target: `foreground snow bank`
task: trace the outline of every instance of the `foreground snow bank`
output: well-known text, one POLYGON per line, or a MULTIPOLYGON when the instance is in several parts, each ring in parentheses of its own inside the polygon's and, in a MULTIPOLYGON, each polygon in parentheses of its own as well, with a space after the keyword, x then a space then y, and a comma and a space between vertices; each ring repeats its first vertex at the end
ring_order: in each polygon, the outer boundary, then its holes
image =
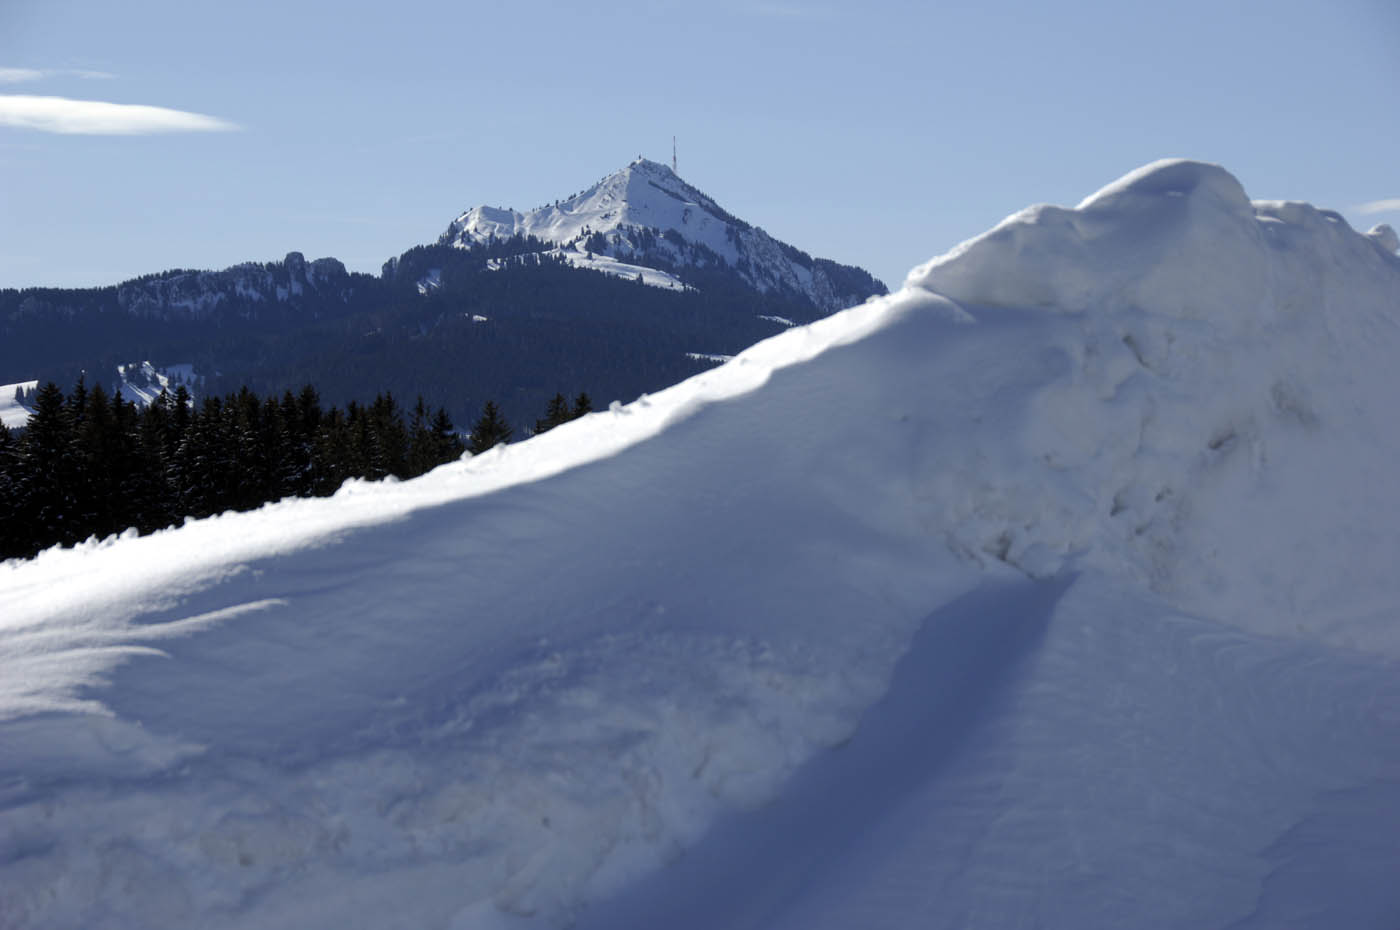
POLYGON ((1007 558, 1041 574, 1060 569, 1068 556, 1138 581, 1189 609, 1272 634, 1300 632, 1400 656, 1400 625, 1372 622, 1400 603, 1400 583, 1389 566, 1400 538, 1400 499, 1386 475, 1400 450, 1391 404, 1398 382, 1393 365, 1400 322, 1400 259, 1383 234, 1358 235, 1338 214, 1301 203, 1249 202, 1237 180, 1218 166, 1175 160, 1151 164, 1104 188, 1073 209, 1034 206, 910 273, 907 288, 938 291, 996 326, 1046 327, 1048 343, 1006 362, 1044 372, 1016 416, 994 419, 995 429, 1015 431, 979 451, 1000 466, 954 476, 941 496, 950 501, 971 485, 966 514, 948 514, 972 534, 965 544, 1003 549, 1007 558))
POLYGON ((889 925, 999 913, 1002 926, 1224 926, 1253 914, 1282 923, 1359 892, 1315 876, 1348 840, 1346 805, 1392 797, 1400 700, 1385 671, 1399 654, 1400 491, 1386 479, 1400 449, 1392 415, 1400 258, 1305 204, 1250 204, 1232 177, 1214 166, 1169 161, 1136 172, 1073 209, 1034 208, 912 273, 902 292, 776 337, 679 386, 403 484, 351 484, 331 500, 290 502, 0 567, 0 927, 423 927, 560 926, 615 892, 618 913, 649 913, 634 880, 651 873, 668 901, 687 888, 745 889, 765 904, 724 918, 811 921, 813 912, 853 907, 889 925), (734 854, 756 807, 815 818, 792 833, 816 844, 784 874, 725 881, 660 867, 690 847, 734 854), (906 852, 943 891, 874 904, 828 864, 875 871, 906 852), (858 731, 915 634, 955 619, 960 632, 910 652, 934 690, 896 688, 858 731), (1067 596, 958 601, 991 579, 1064 592, 1067 596), (859 845, 860 826, 818 823, 849 804, 883 841, 859 845), (895 793, 864 759, 920 773, 895 793), (921 721, 911 735, 879 744, 880 721, 921 721), (1302 704, 1256 699, 1297 681, 1302 704), (1201 903, 1148 916, 1134 901, 1201 903), (935 840, 888 834, 904 818, 935 840), (1047 876, 1045 862, 1078 863, 1074 875, 1047 876), (1016 632, 1013 650, 985 632, 1016 632), (854 804, 868 790, 889 803, 854 804))
MULTIPOLYGON (((873 306, 826 327, 757 349, 730 369, 403 484, 351 484, 332 500, 287 502, 138 539, 119 539, 3 566, 0 705, 1 831, 4 926, 392 926, 407 913, 413 926, 445 926, 482 908, 563 922, 581 902, 677 855, 723 810, 763 802, 806 757, 849 736, 862 710, 878 697, 926 602, 971 581, 970 568, 930 560, 923 530, 897 499, 866 506, 882 461, 907 459, 918 431, 884 418, 841 435, 819 428, 828 415, 851 421, 896 402, 884 383, 845 393, 869 362, 863 351, 818 368, 801 362, 872 333, 899 310, 873 306)), ((914 326, 944 328, 938 317, 909 317, 914 326)))

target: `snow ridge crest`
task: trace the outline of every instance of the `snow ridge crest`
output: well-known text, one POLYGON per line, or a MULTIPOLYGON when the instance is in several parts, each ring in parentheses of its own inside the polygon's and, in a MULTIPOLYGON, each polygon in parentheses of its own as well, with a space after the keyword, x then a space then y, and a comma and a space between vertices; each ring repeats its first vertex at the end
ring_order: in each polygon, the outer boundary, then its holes
MULTIPOLYGON (((1395 233, 1387 227, 1357 234, 1339 213, 1294 201, 1250 201, 1238 179, 1218 165, 1182 159, 1164 159, 1139 168, 1084 199, 1076 208, 1037 204, 1012 215, 993 228, 910 272, 905 284, 935 292, 967 305, 1050 309, 1070 313, 1135 309, 1181 318, 1256 327, 1306 309, 1338 305, 1327 295, 1355 294, 1354 278, 1395 281, 1400 269, 1395 233)), ((1374 291, 1365 302, 1380 313, 1395 302, 1395 293, 1374 291)))

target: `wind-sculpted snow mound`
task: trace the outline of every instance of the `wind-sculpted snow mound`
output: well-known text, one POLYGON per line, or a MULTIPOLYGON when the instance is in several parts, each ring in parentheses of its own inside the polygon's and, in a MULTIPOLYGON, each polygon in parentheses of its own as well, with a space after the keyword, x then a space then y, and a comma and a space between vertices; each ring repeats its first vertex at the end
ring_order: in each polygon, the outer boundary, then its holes
POLYGON ((986 327, 1041 331, 1044 339, 1006 364, 1031 373, 1008 413, 990 418, 974 451, 951 452, 941 471, 939 500, 966 502, 944 514, 961 545, 990 552, 1036 573, 1056 572, 1077 559, 1134 579, 1190 609, 1274 632, 1310 632, 1400 653, 1400 631, 1363 622, 1400 600, 1400 589, 1386 565, 1400 532, 1400 498, 1384 475, 1400 444, 1389 403, 1397 386, 1391 361, 1400 345, 1400 261, 1379 233, 1358 235, 1338 214, 1298 202, 1250 202, 1233 176, 1217 166, 1171 159, 1140 168, 1074 207, 1034 206, 910 273, 906 287, 950 297, 986 327))
POLYGON ((1251 202, 1236 178, 1218 166, 1183 160, 1163 160, 1139 169, 1088 197, 1074 209, 1041 204, 1013 215, 993 229, 912 271, 905 283, 947 295, 958 302, 987 307, 1045 308, 1077 313, 1130 309, 1188 320, 1204 320, 1232 332, 1279 324, 1296 313, 1328 313, 1340 303, 1351 317, 1393 313, 1397 258, 1380 231, 1370 236, 1357 235, 1339 214, 1298 202, 1251 202))
POLYGON ((1073 208, 1035 207, 917 270, 901 292, 782 334, 685 383, 405 483, 350 484, 330 500, 291 501, 0 567, 0 927, 561 927, 651 873, 661 892, 611 926, 899 926, 993 914, 999 926, 1255 927, 1322 913, 1348 924, 1392 864, 1387 820, 1357 817, 1359 807, 1395 799, 1400 695, 1386 666, 1400 656, 1400 488, 1389 478, 1400 451, 1392 410, 1400 339, 1400 262, 1384 241, 1303 203, 1249 203, 1236 180, 1215 166, 1166 161, 1134 173, 1073 208), (765 860, 730 874, 707 866, 751 847, 765 860), (721 847, 689 872, 663 866, 708 842, 721 847), (874 901, 874 876, 905 876, 912 884, 874 901), (903 680, 874 711, 909 643, 903 680))

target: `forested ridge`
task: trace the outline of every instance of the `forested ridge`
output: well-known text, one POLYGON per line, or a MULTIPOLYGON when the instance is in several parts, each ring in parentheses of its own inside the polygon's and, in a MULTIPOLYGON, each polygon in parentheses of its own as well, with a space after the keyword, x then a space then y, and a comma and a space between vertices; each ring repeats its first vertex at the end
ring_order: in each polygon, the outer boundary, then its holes
POLYGON ((370 403, 376 389, 423 399, 465 423, 491 398, 510 419, 535 417, 560 385, 587 385, 603 403, 655 391, 709 367, 686 354, 730 355, 783 329, 780 319, 803 324, 822 314, 792 294, 755 292, 722 266, 686 267, 653 262, 687 282, 688 291, 667 290, 568 265, 538 240, 520 236, 462 248, 439 244, 414 247, 386 265, 382 276, 351 273, 332 260, 307 261, 295 252, 280 262, 242 264, 219 272, 169 271, 106 288, 0 290, 0 371, 9 381, 48 381, 71 386, 80 375, 113 391, 117 366, 150 360, 157 367, 190 364, 211 393, 228 394, 244 387, 275 396, 312 382, 328 404, 370 403))

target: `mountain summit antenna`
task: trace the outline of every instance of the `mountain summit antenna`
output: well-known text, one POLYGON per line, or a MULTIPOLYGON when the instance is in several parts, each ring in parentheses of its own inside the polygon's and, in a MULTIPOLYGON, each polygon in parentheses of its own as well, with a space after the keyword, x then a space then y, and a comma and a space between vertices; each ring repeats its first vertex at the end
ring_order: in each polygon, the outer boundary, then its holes
POLYGON ((673 135, 673 156, 672 163, 673 173, 677 173, 676 137, 673 135))

